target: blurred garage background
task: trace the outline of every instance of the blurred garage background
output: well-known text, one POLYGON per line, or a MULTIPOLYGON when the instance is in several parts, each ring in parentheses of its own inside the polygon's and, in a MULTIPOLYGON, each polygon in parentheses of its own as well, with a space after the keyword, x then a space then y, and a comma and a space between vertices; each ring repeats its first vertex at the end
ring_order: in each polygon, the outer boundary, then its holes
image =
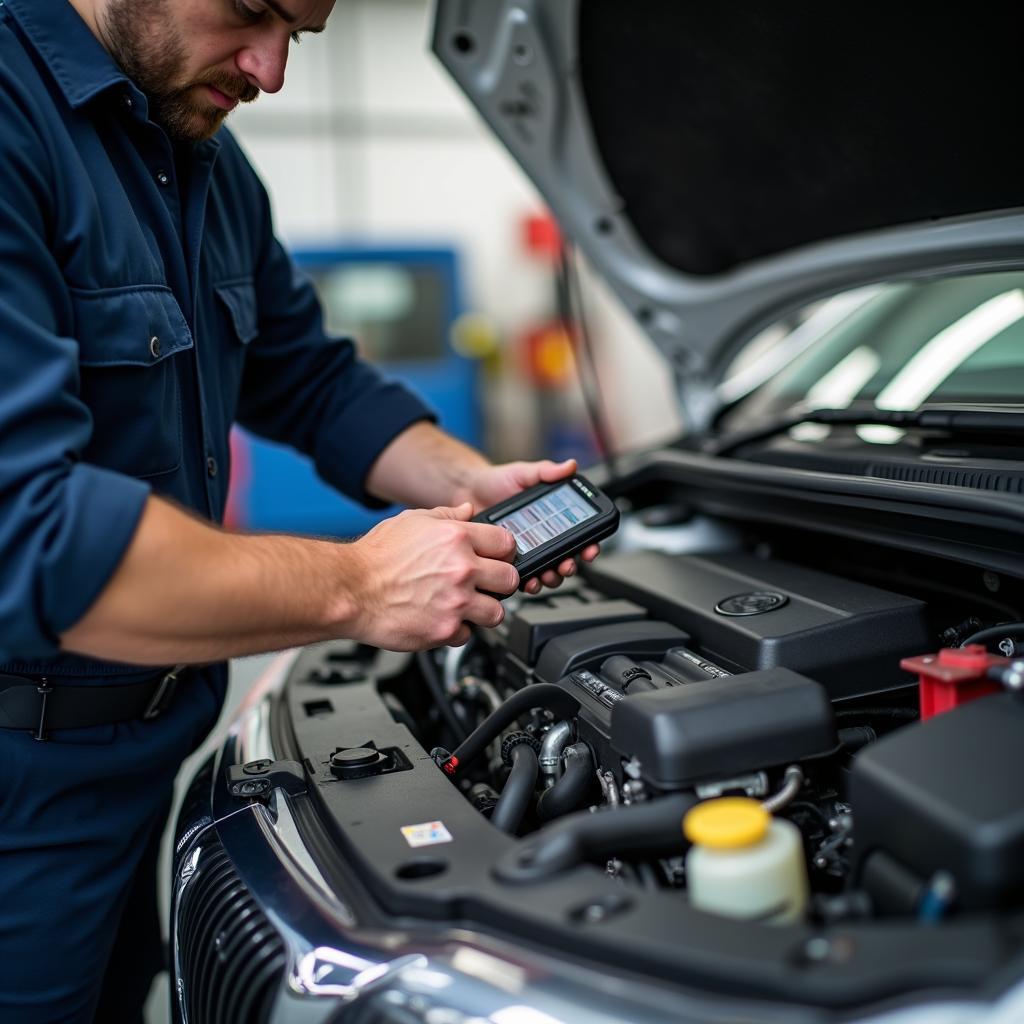
MULTIPOLYGON (((449 430, 485 448, 495 459, 575 455, 585 464, 595 452, 566 338, 556 322, 554 230, 532 186, 481 123, 428 51, 429 5, 425 0, 353 0, 338 4, 325 33, 293 45, 285 88, 234 114, 229 122, 264 178, 271 195, 279 234, 320 287, 331 329, 354 334, 368 356, 386 364, 424 391, 449 430)), ((612 403, 608 426, 617 447, 634 447, 668 436, 677 426, 670 402, 658 399, 670 386, 653 350, 594 280, 586 278, 588 319, 605 392, 613 380, 620 393, 651 394, 651 402, 612 403)), ((237 479, 232 514, 240 525, 334 533, 359 532, 370 523, 319 490, 314 478, 268 445, 236 445, 237 479)))

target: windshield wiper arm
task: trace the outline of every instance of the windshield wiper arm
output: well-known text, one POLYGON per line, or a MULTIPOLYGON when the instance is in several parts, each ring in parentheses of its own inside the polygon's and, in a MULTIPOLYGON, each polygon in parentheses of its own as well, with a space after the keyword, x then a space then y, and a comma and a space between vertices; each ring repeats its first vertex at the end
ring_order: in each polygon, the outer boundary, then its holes
POLYGON ((762 427, 711 440, 704 447, 704 451, 715 456, 728 455, 740 448, 787 432, 794 427, 807 423, 854 426, 874 425, 935 430, 957 435, 969 434, 992 435, 1019 434, 1024 441, 1024 411, 925 408, 916 410, 887 410, 883 409, 861 410, 846 408, 809 410, 770 421, 762 427))

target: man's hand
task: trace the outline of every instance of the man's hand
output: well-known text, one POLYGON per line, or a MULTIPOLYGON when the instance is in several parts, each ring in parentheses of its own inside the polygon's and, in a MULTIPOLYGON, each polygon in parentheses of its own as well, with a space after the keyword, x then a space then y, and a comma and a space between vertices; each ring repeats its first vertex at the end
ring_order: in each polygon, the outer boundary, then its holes
POLYGON ((480 591, 502 594, 514 593, 519 584, 518 574, 510 563, 516 548, 511 535, 501 527, 469 522, 474 510, 468 501, 457 507, 407 511, 382 522, 350 546, 361 572, 355 584, 358 611, 354 634, 362 641, 390 650, 418 650, 444 645, 458 646, 470 639, 469 623, 487 627, 497 626, 505 616, 501 602, 480 591))
MULTIPOLYGON (((515 462, 481 468, 475 472, 469 484, 457 493, 455 500, 472 502, 474 515, 489 507, 541 482, 552 483, 570 476, 577 470, 576 460, 570 459, 560 463, 547 460, 536 462, 515 462)), ((574 575, 578 569, 575 559, 567 558, 555 568, 527 582, 524 589, 532 595, 540 591, 542 584, 551 587, 558 587, 564 578, 574 575)), ((582 550, 579 556, 586 561, 592 561, 600 551, 599 545, 593 544, 582 550)))

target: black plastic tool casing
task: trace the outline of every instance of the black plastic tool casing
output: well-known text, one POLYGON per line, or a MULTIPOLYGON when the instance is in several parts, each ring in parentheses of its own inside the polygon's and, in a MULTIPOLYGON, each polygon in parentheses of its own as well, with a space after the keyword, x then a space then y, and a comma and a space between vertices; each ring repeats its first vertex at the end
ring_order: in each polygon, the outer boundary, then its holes
POLYGON ((619 511, 611 500, 585 478, 577 474, 553 483, 543 483, 527 489, 507 500, 485 510, 475 517, 474 522, 493 523, 521 509, 552 491, 564 486, 571 486, 580 499, 595 510, 595 514, 564 533, 526 552, 517 552, 513 563, 519 572, 522 584, 543 571, 556 566, 564 559, 614 533, 619 523, 619 511))

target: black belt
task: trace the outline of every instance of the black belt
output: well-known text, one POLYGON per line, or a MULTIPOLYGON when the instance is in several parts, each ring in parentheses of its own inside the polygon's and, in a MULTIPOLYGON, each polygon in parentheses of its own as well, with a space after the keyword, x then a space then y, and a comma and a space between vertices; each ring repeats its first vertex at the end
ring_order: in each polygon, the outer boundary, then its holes
POLYGON ((29 730, 36 740, 45 740, 47 730, 83 728, 138 719, 154 719, 170 707, 183 665, 137 683, 117 685, 53 685, 47 678, 31 679, 19 676, 0 674, 0 728, 29 730))

